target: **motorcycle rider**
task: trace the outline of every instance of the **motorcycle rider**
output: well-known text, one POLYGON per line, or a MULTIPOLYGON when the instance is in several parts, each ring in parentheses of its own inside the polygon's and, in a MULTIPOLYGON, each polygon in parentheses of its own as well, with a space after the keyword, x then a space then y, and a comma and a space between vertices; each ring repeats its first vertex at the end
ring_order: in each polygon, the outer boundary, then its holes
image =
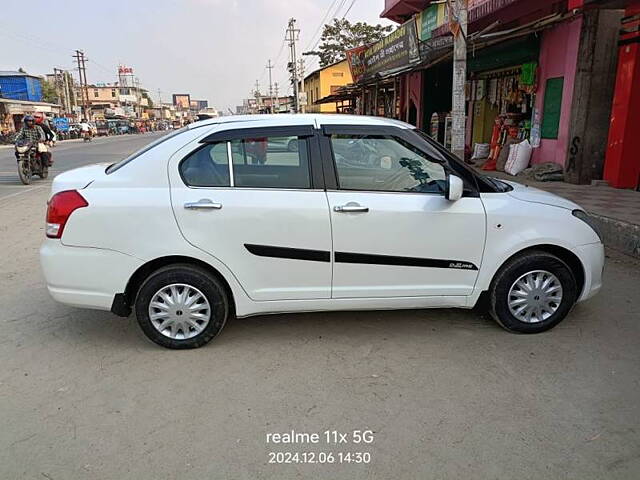
POLYGON ((87 123, 87 119, 83 118, 79 126, 82 134, 83 138, 88 136, 90 140, 92 136, 92 129, 88 122, 87 123))
POLYGON ((35 118, 30 115, 26 115, 23 120, 24 125, 19 132, 15 138, 13 143, 17 144, 22 141, 29 143, 36 143, 36 144, 44 142, 46 139, 43 129, 35 123, 35 118))
MULTIPOLYGON (((49 126, 44 114, 40 113, 36 113, 34 116, 36 125, 41 127, 44 133, 46 143, 51 146, 55 137, 52 130, 49 126)), ((53 163, 51 151, 42 151, 41 156, 48 166, 52 166, 53 163)))

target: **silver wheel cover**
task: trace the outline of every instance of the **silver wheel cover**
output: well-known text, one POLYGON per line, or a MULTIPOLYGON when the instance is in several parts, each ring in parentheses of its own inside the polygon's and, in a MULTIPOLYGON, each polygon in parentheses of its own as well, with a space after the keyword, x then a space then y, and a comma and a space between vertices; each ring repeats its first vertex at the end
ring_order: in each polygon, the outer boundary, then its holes
POLYGON ((155 329, 163 335, 175 340, 183 340, 195 337, 207 327, 211 318, 211 307, 205 295, 195 287, 184 284, 170 284, 157 291, 151 298, 148 311, 150 320, 155 329))
POLYGON ((510 288, 507 301, 510 312, 517 319, 526 323, 539 323, 545 321, 557 311, 561 303, 563 295, 563 291, 562 286, 558 278, 550 272, 542 270, 537 270, 526 273, 517 279, 510 288))

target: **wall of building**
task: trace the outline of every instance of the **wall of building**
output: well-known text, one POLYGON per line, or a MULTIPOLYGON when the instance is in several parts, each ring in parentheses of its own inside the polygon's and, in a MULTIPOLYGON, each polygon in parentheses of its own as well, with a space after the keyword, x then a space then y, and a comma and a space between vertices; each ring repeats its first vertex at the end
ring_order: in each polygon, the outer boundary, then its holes
POLYGON ((334 113, 338 110, 336 103, 330 103, 317 105, 313 105, 313 102, 328 96, 335 92, 336 88, 352 83, 352 78, 348 62, 349 61, 345 60, 326 67, 318 72, 320 74, 313 74, 305 79, 304 91, 307 92, 307 97, 308 105, 305 110, 310 113, 334 113))
POLYGON ((574 83, 576 74, 577 58, 582 22, 582 18, 578 18, 570 22, 563 23, 543 32, 542 37, 539 61, 538 80, 539 85, 536 98, 535 108, 540 114, 540 121, 542 121, 546 81, 551 78, 564 77, 564 82, 558 139, 542 139, 540 147, 535 149, 532 158, 532 163, 552 162, 564 165, 565 163, 569 139, 569 122, 573 97, 574 83))

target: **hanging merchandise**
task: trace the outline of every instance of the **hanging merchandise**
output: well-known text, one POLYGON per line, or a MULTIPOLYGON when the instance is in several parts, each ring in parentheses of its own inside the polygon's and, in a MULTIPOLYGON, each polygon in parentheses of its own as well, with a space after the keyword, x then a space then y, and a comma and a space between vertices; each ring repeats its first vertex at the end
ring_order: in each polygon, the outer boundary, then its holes
POLYGON ((484 79, 480 79, 476 81, 475 96, 475 100, 478 101, 483 100, 485 96, 485 90, 486 80, 484 79))
POLYGON ((488 98, 491 105, 494 106, 497 104, 498 92, 498 79, 496 78, 491 78, 489 81, 489 94, 488 98))

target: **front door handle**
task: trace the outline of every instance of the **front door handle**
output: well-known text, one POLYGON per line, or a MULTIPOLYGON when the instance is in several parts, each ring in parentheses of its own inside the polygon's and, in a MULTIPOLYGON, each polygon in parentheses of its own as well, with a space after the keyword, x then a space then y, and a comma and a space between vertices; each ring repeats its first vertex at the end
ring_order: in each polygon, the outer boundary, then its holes
POLYGON ((215 203, 208 199, 202 199, 197 202, 193 202, 185 203, 184 206, 185 209, 198 209, 215 210, 223 208, 221 203, 215 203))
POLYGON ((365 213, 369 211, 368 207, 353 203, 349 203, 341 206, 334 206, 334 211, 341 213, 365 213))

